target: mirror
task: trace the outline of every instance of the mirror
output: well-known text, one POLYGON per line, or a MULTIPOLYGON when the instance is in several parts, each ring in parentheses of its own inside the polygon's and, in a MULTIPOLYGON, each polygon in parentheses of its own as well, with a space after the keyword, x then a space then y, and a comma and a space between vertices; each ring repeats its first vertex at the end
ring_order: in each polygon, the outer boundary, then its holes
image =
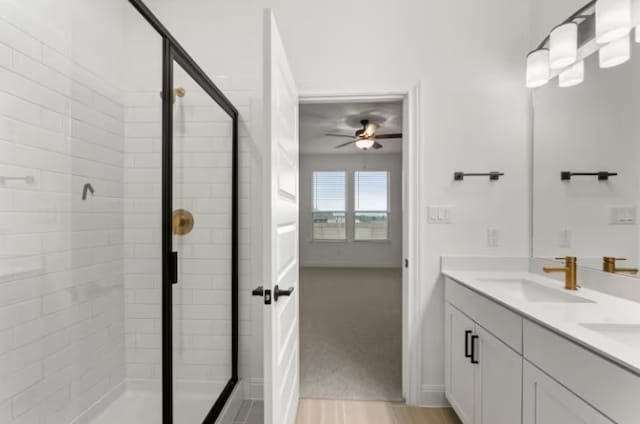
MULTIPOLYGON (((614 68, 600 69, 597 52, 585 60, 585 79, 582 84, 568 88, 559 88, 555 79, 547 85, 532 91, 534 113, 533 180, 533 256, 545 258, 577 256, 579 266, 603 269, 603 257, 627 258, 617 262, 617 267, 634 269, 640 266, 640 236, 637 223, 637 211, 640 194, 640 44, 632 43, 631 60, 614 68), (567 175, 562 179, 561 172, 592 174, 596 175, 567 175), (599 171, 615 175, 598 175, 599 171)), ((624 274, 639 276, 631 271, 624 274)))

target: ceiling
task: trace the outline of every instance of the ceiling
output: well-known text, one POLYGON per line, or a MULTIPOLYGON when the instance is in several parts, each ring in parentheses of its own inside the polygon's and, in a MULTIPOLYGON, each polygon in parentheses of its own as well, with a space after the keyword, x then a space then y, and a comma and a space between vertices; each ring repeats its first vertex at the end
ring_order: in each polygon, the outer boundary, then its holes
POLYGON ((402 149, 402 139, 379 140, 384 147, 378 150, 371 149, 364 152, 354 144, 337 150, 335 146, 348 142, 349 138, 326 136, 325 133, 334 133, 352 135, 357 130, 362 128, 360 121, 366 119, 381 125, 377 132, 381 134, 402 132, 403 122, 402 115, 403 105, 401 101, 391 102, 330 103, 300 104, 300 154, 385 154, 400 153, 402 149))

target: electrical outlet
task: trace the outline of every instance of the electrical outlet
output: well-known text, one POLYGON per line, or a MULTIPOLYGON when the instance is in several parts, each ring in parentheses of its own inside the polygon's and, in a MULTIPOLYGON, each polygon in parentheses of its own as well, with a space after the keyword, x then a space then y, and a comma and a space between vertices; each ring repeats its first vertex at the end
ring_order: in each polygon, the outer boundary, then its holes
POLYGON ((572 240, 572 234, 570 229, 564 228, 559 230, 559 247, 562 248, 571 248, 572 240))
POLYGON ((488 247, 498 247, 499 245, 499 230, 495 228, 488 228, 487 233, 487 243, 488 247))

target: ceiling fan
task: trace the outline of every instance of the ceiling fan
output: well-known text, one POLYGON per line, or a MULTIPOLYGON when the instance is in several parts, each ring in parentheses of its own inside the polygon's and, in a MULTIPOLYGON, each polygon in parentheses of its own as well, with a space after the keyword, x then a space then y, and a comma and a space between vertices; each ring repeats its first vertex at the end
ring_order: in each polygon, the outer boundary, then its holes
MULTIPOLYGON (((402 139, 402 133, 384 134, 378 134, 375 132, 379 129, 379 125, 368 120, 365 119, 360 121, 362 125, 362 129, 357 130, 355 133, 355 139, 337 146, 334 148, 342 148, 354 144, 360 149, 365 150, 372 148, 377 150, 384 146, 376 140, 387 139, 402 139)), ((326 136, 341 137, 353 138, 354 136, 342 134, 326 134, 326 136)))

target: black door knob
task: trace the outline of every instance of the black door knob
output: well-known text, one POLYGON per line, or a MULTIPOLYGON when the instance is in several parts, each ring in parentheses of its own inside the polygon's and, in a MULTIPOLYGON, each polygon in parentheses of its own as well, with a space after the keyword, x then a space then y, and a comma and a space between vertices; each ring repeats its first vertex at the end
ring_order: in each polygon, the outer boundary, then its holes
POLYGON ((264 291, 263 286, 258 286, 256 289, 252 290, 252 295, 254 296, 258 296, 262 297, 264 295, 264 291))

